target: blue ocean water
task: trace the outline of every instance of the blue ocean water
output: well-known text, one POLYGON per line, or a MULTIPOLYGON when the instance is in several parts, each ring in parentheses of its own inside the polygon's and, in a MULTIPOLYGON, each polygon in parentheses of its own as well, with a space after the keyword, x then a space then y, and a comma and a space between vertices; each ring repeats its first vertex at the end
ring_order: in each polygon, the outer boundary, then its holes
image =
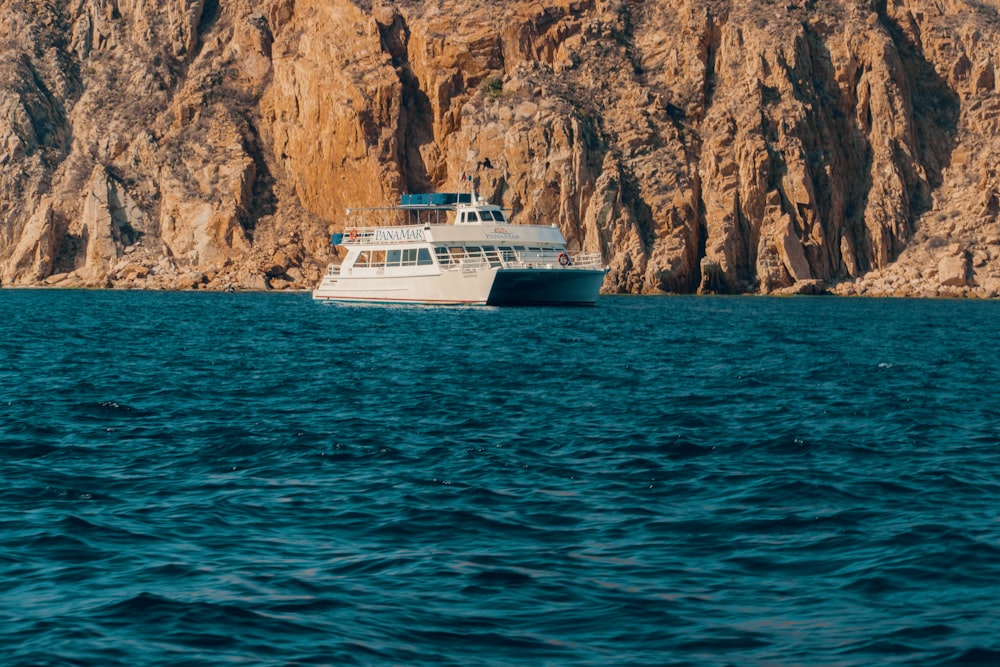
POLYGON ((313 303, 307 295, 2 290, 0 304, 0 661, 4 665, 1000 665, 1000 302, 811 298, 603 297, 594 308, 475 309, 338 307, 313 303))

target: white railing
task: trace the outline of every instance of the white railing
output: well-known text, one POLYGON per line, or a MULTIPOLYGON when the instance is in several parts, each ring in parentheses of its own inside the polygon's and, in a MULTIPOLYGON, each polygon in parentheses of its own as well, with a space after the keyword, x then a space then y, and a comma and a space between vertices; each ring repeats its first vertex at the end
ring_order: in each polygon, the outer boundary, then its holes
POLYGON ((562 253, 554 251, 508 251, 490 250, 462 257, 452 257, 439 254, 437 258, 442 270, 463 271, 473 271, 500 266, 508 268, 538 268, 578 270, 603 268, 601 253, 575 253, 567 254, 568 260, 564 259, 560 261, 562 253))
POLYGON ((464 258, 453 264, 453 267, 463 271, 476 271, 490 267, 490 261, 481 255, 479 256, 469 256, 464 258))
POLYGON ((569 255, 572 263, 571 266, 582 269, 598 269, 603 268, 603 259, 600 252, 586 253, 576 253, 569 255))

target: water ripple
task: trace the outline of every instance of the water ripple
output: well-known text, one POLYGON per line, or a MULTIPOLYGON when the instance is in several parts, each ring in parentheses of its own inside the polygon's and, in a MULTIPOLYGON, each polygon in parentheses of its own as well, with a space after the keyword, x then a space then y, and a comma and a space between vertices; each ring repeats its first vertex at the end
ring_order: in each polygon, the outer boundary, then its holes
POLYGON ((810 299, 606 298, 593 309, 324 308, 301 295, 163 293, 0 291, 7 326, 0 350, 0 571, 7 586, 0 609, 0 662, 6 665, 395 664, 420 665, 992 665, 1000 662, 994 610, 1000 582, 999 442, 1000 406, 995 303, 810 299))

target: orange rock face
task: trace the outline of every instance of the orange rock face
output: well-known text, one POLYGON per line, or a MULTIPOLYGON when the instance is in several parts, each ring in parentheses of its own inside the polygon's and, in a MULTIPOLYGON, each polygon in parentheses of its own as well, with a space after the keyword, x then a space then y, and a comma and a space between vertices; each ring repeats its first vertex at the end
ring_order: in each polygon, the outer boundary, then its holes
POLYGON ((121 0, 0 0, 0 30, 7 40, 0 58, 0 284, 179 288, 310 288, 328 260, 328 233, 342 229, 344 208, 389 203, 405 192, 455 189, 468 173, 480 193, 515 210, 522 221, 559 223, 572 248, 601 252, 609 266, 605 292, 798 293, 1000 296, 1000 133, 1000 107, 995 74, 1000 56, 1000 14, 988 3, 970 0, 870 2, 851 0, 738 3, 731 0, 579 0, 446 2, 341 0, 166 0, 155 4, 121 0))

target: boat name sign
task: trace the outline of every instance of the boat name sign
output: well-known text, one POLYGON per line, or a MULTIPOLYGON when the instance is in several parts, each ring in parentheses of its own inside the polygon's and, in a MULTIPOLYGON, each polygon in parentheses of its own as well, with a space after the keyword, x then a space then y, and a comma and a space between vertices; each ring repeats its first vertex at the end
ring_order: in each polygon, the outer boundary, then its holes
POLYGON ((398 229, 390 228, 385 229, 376 229, 374 235, 374 241, 396 241, 419 240, 424 240, 423 230, 419 228, 402 228, 398 229))
POLYGON ((497 227, 491 232, 486 232, 486 238, 492 240, 510 240, 517 239, 518 235, 509 230, 502 227, 497 227))

